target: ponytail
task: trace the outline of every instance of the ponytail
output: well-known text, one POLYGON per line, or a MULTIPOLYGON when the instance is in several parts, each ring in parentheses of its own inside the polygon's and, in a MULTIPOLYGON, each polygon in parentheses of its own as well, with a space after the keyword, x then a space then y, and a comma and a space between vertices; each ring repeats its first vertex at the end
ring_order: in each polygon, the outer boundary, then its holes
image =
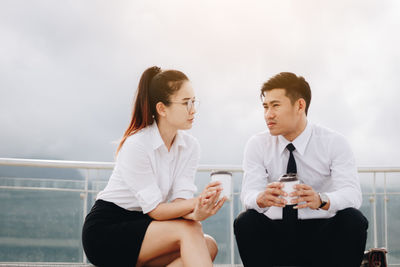
POLYGON ((140 130, 152 124, 154 120, 150 105, 150 95, 149 91, 151 80, 162 70, 158 67, 154 66, 145 70, 140 79, 137 91, 136 93, 134 106, 132 114, 132 118, 129 126, 125 132, 121 140, 117 149, 117 154, 128 137, 134 134, 140 130))
POLYGON ((136 95, 131 121, 121 140, 117 149, 117 154, 128 137, 136 133, 142 129, 152 124, 158 117, 156 109, 156 104, 160 102, 169 107, 170 103, 170 96, 177 92, 180 88, 184 81, 188 81, 187 76, 182 72, 175 70, 167 70, 163 71, 158 67, 154 66, 145 70, 140 79, 136 95))

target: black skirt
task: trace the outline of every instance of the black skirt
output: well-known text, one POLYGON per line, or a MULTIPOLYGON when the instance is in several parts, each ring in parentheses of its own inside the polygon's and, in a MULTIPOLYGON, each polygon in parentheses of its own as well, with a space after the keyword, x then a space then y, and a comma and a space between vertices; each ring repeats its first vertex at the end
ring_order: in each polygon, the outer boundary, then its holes
POLYGON ((85 253, 89 261, 93 264, 100 267, 118 266, 125 267, 134 267, 136 263, 147 228, 152 220, 148 215, 137 211, 129 211, 116 205, 116 204, 102 200, 97 200, 89 213, 86 217, 83 227, 82 234, 82 242, 85 253))

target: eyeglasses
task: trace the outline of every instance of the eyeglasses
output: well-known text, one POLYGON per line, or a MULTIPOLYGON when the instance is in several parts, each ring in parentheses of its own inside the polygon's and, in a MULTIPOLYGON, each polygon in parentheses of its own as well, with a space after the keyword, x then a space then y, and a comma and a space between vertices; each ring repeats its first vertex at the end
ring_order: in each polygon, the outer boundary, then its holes
POLYGON ((188 100, 184 102, 175 102, 169 101, 169 103, 173 104, 177 104, 186 105, 187 111, 190 112, 194 108, 196 110, 198 109, 200 102, 198 100, 194 100, 190 99, 191 100, 188 100))

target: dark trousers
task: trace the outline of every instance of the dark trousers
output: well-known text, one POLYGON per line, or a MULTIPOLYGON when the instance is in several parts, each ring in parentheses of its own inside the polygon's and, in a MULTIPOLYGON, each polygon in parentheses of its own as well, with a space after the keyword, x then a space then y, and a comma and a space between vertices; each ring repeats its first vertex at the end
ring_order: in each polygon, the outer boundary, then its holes
POLYGON ((327 219, 317 219, 297 220, 295 224, 289 225, 281 220, 272 220, 254 210, 248 210, 240 214, 236 219, 234 223, 234 227, 235 235, 241 258, 245 267, 276 266, 286 266, 290 265, 303 266, 314 266, 323 267, 327 266, 338 267, 360 267, 366 242, 367 235, 368 221, 359 210, 352 208, 348 208, 338 212, 334 217, 327 219))

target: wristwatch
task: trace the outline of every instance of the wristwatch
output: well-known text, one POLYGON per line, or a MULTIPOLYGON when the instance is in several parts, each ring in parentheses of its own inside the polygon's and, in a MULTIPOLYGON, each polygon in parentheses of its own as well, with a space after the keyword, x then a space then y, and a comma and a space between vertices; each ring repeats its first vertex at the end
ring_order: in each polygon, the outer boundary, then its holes
POLYGON ((329 201, 329 200, 328 196, 324 193, 319 193, 319 195, 321 202, 321 206, 320 204, 319 209, 323 208, 329 201))

